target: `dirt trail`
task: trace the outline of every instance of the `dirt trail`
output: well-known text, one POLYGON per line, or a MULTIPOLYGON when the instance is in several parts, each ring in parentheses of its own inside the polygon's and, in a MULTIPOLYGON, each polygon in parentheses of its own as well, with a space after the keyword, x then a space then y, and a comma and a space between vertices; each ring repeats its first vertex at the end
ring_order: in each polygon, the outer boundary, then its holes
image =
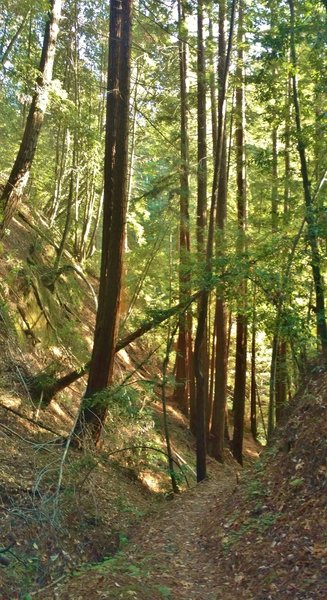
POLYGON ((206 542, 215 531, 210 528, 210 513, 216 517, 212 520, 217 523, 217 511, 223 511, 226 500, 237 488, 237 474, 234 466, 219 466, 218 478, 206 481, 166 505, 153 516, 146 520, 138 529, 123 553, 113 560, 99 568, 75 576, 61 585, 38 594, 38 598, 46 599, 77 600, 99 598, 104 598, 127 600, 131 598, 142 600, 161 600, 165 598, 176 600, 226 600, 238 598, 233 591, 231 581, 219 576, 216 552, 207 551, 206 542))

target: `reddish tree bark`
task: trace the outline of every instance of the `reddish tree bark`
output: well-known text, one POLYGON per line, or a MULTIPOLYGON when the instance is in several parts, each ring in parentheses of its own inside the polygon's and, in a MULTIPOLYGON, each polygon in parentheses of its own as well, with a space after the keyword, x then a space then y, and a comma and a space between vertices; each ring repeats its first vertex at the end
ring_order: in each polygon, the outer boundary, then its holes
MULTIPOLYGON (((199 0, 197 14, 197 159, 198 163, 197 170, 197 202, 196 225, 196 236, 198 260, 200 265, 205 262, 205 246, 207 206, 207 152, 206 129, 206 73, 205 54, 203 24, 203 0, 199 0)), ((192 393, 192 401, 190 404, 190 428, 194 435, 196 435, 197 421, 197 416, 195 400, 192 393)), ((208 372, 208 353, 207 340, 205 335, 202 348, 203 356, 202 355, 203 368, 208 372)), ((208 381, 208 375, 205 380, 208 381)))
POLYGON ((110 24, 106 134, 102 252, 100 277, 99 304, 97 314, 93 350, 87 387, 74 434, 76 438, 88 434, 95 445, 99 440, 108 410, 108 401, 98 394, 111 385, 119 318, 119 311, 127 199, 129 110, 130 86, 131 22, 132 0, 110 0, 110 24))
MULTIPOLYGON (((243 43, 244 37, 243 0, 240 0, 239 6, 237 67, 236 74, 237 79, 236 96, 236 112, 235 116, 236 124, 236 168, 237 190, 238 233, 237 249, 241 257, 245 249, 246 207, 245 149, 245 102, 244 79, 244 58, 243 43)), ((240 282, 239 290, 238 311, 236 323, 236 353, 234 399, 234 418, 233 451, 234 458, 242 465, 243 461, 242 453, 243 441, 246 388, 247 354, 247 321, 245 311, 247 285, 246 278, 240 282)))
MULTIPOLYGON (((180 263, 179 268, 179 294, 180 302, 185 301, 190 292, 190 263, 189 259, 190 249, 189 216, 189 166, 188 111, 187 76, 187 41, 185 37, 185 11, 184 0, 178 0, 179 31, 179 56, 180 78, 180 121, 181 129, 180 152, 180 215, 179 238, 180 263)), ((175 367, 176 377, 176 386, 174 392, 174 398, 183 413, 188 415, 189 409, 189 393, 191 378, 190 366, 192 358, 191 327, 191 319, 189 314, 181 313, 179 321, 179 327, 176 354, 176 363, 175 367)))
MULTIPOLYGON (((217 290, 215 323, 216 327, 215 370, 215 383, 209 453, 222 463, 224 459, 224 446, 225 414, 227 394, 227 313, 222 291, 217 290)), ((222 255, 227 208, 227 151, 225 125, 221 124, 222 114, 219 110, 218 119, 218 129, 220 133, 221 161, 217 202, 216 223, 217 230, 216 253, 218 257, 222 255)), ((223 89, 226 57, 225 25, 226 13, 226 0, 220 0, 219 9, 219 37, 218 60, 218 104, 221 105, 223 89)))
MULTIPOLYGON (((197 482, 202 481, 206 476, 206 416, 205 412, 207 404, 206 394, 208 386, 205 380, 206 370, 206 366, 203 361, 203 346, 206 333, 206 324, 208 311, 209 293, 209 289, 205 289, 201 294, 199 302, 198 323, 196 334, 194 350, 194 367, 196 383, 197 430, 196 445, 197 471, 197 482)), ((217 202, 218 188, 222 157, 222 148, 220 143, 225 126, 226 102, 226 95, 228 83, 228 74, 232 45, 236 0, 232 1, 229 38, 225 66, 221 99, 219 109, 221 116, 217 140, 217 145, 215 155, 214 175, 209 220, 206 259, 206 275, 210 280, 211 270, 211 265, 213 254, 214 230, 215 214, 217 202)))

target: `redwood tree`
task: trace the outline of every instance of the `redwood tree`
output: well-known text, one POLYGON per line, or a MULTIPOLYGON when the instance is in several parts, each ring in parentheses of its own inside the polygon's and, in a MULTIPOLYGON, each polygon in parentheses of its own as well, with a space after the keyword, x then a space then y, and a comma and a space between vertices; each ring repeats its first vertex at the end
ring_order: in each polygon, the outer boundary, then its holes
MULTIPOLYGON (((245 108, 244 77, 244 53, 243 49, 244 37, 243 13, 244 1, 240 0, 239 6, 237 68, 236 73, 237 82, 236 95, 236 112, 235 116, 236 124, 236 168, 237 190, 238 232, 237 248, 240 258, 245 250, 246 204, 245 154, 244 150, 245 108)), ((238 309, 236 329, 236 354, 234 400, 234 422, 233 445, 233 456, 242 465, 242 455, 244 420, 246 388, 247 332, 247 321, 245 313, 246 290, 247 286, 245 277, 243 276, 240 283, 239 290, 238 309)))
MULTIPOLYGON (((206 69, 204 35, 204 11, 203 0, 198 0, 197 15, 197 198, 196 221, 196 237, 198 260, 201 267, 205 259, 205 242, 207 211, 207 144, 206 105, 206 69)), ((196 407, 191 402, 190 409, 190 427, 192 432, 196 435, 197 427, 197 420, 196 407)), ((203 356, 202 357, 203 368, 207 371, 208 365, 208 351, 206 339, 204 337, 202 349, 203 356)))
MULTIPOLYGON (((194 368, 196 384, 197 433, 196 439, 197 445, 196 449, 197 459, 197 482, 202 481, 206 476, 206 407, 207 403, 206 392, 208 388, 205 378, 206 374, 206 365, 203 364, 203 347, 205 339, 207 318, 209 299, 209 289, 207 288, 200 295, 199 302, 198 323, 195 340, 194 351, 194 368)), ((214 241, 214 220, 217 202, 219 180, 222 161, 222 147, 221 142, 223 133, 225 129, 226 105, 226 95, 228 84, 228 73, 229 69, 233 37, 236 0, 232 0, 229 35, 220 101, 219 110, 221 115, 218 121, 219 129, 217 133, 217 142, 215 156, 214 174, 211 201, 206 256, 206 275, 209 281, 212 274, 213 243, 214 241)))
POLYGON ((99 296, 93 350, 87 386, 79 417, 75 429, 75 437, 88 435, 95 444, 99 441, 108 408, 107 397, 101 397, 100 392, 106 389, 111 383, 118 328, 123 259, 124 240, 127 200, 129 110, 130 88, 131 22, 132 0, 111 0, 110 7, 109 56, 108 71, 104 190, 102 251, 99 296))
MULTIPOLYGON (((209 448, 211 455, 221 462, 225 459, 223 451, 224 445, 225 413, 227 394, 227 312, 222 292, 217 289, 215 326, 216 330, 215 379, 214 397, 210 437, 211 443, 209 448)), ((218 130, 221 136, 220 144, 221 150, 221 161, 219 177, 216 218, 217 236, 217 247, 216 251, 217 257, 222 257, 227 207, 227 190, 226 137, 225 126, 220 122, 223 117, 221 109, 218 116, 218 130)), ((218 87, 218 104, 221 106, 223 91, 226 55, 225 27, 226 11, 226 0, 220 0, 219 9, 218 87)))
MULTIPOLYGON (((180 88, 180 123, 181 127, 180 148, 180 214, 179 237, 179 250, 180 254, 179 265, 179 298, 181 303, 190 295, 190 244, 189 221, 189 168, 188 109, 187 75, 187 42, 185 5, 184 0, 178 0, 179 36, 178 46, 179 54, 180 88)), ((192 322, 191 313, 182 313, 179 318, 179 328, 176 355, 176 386, 174 392, 174 399, 178 404, 183 413, 187 415, 189 411, 189 393, 192 376, 191 369, 192 345, 191 334, 192 322)))

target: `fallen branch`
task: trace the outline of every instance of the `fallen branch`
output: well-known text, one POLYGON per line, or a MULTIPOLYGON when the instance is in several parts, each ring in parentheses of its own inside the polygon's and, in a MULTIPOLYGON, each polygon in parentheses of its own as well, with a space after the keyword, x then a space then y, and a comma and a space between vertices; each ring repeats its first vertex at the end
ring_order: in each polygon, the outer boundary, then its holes
POLYGON ((59 250, 59 246, 55 244, 51 238, 47 236, 44 232, 40 230, 39 226, 37 226, 33 223, 30 220, 22 211, 17 211, 17 216, 34 231, 43 239, 57 251, 59 250))
MULTIPOLYGON (((153 446, 141 445, 132 445, 134 446, 129 446, 106 453, 107 457, 111 456, 128 451, 132 451, 137 449, 146 450, 151 450, 163 454, 166 458, 168 455, 165 451, 160 449, 153 446)), ((104 460, 104 457, 97 459, 96 462, 87 473, 83 480, 78 484, 77 489, 81 489, 86 480, 89 476, 93 469, 100 463, 104 460)), ((190 485, 188 479, 183 469, 178 460, 172 458, 172 460, 177 466, 180 470, 185 480, 187 486, 189 489, 190 485)), ((190 471, 194 476, 194 471, 189 466, 182 458, 184 464, 190 471)))
MULTIPOLYGON (((43 390, 43 407, 48 406, 55 395, 85 375, 89 370, 92 361, 88 361, 85 365, 75 370, 45 386, 41 385, 37 375, 31 381, 29 387, 32 398, 37 399, 43 390)), ((131 343, 162 323, 180 312, 185 310, 195 301, 199 298, 201 291, 198 291, 191 296, 187 302, 182 303, 163 311, 155 317, 145 322, 137 329, 122 339, 118 341, 115 350, 116 353, 127 346, 131 343)))
MULTIPOLYGON (((30 440, 26 438, 25 438, 15 431, 6 425, 2 423, 0 423, 0 428, 4 429, 7 432, 9 432, 9 434, 14 436, 20 439, 21 440, 25 443, 29 445, 35 446, 36 445, 34 440, 30 440)), ((45 449, 48 451, 49 451, 46 447, 45 449)))
POLYGON ((35 596, 44 591, 49 589, 57 584, 64 579, 65 579, 70 576, 71 576, 71 573, 66 573, 55 580, 53 581, 49 584, 43 587, 38 590, 29 593, 29 596, 35 596))
POLYGON ((0 408, 2 408, 29 422, 34 425, 38 426, 38 427, 47 431, 57 436, 57 437, 61 437, 59 433, 47 426, 41 421, 30 418, 16 410, 6 406, 7 405, 0 404, 0 408))
MULTIPOLYGON (((146 450, 151 450, 162 454, 167 457, 168 457, 168 455, 165 451, 152 446, 142 445, 136 445, 132 446, 126 447, 108 453, 108 456, 111 456, 115 454, 120 453, 131 450, 141 449, 146 450)), ((182 472, 188 487, 190 487, 189 484, 188 480, 181 466, 177 460, 173 458, 172 459, 173 461, 178 467, 182 472)))

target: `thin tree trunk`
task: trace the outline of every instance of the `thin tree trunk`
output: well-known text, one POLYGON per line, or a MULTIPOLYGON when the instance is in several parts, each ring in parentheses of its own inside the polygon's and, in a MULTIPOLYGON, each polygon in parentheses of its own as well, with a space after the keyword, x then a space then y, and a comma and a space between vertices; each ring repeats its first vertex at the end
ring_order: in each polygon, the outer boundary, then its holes
POLYGON ((78 240, 80 217, 80 205, 81 201, 80 194, 80 162, 79 139, 79 131, 81 120, 80 84, 79 65, 79 11, 78 0, 75 0, 74 5, 74 30, 72 50, 73 79, 74 83, 74 102, 77 120, 74 127, 74 146, 75 156, 74 179, 74 209, 73 213, 74 219, 74 236, 73 251, 76 257, 78 255, 78 249, 79 245, 78 240))
POLYGON ((57 135, 56 148, 56 161, 54 173, 54 192, 51 201, 49 202, 50 206, 45 208, 45 213, 49 215, 49 226, 52 228, 56 218, 58 211, 61 197, 63 181, 65 176, 67 155, 67 145, 69 132, 64 125, 63 129, 59 123, 57 135))
MULTIPOLYGON (((179 298, 181 303, 190 292, 190 262, 189 258, 190 250, 189 227, 189 166, 188 113, 187 73, 187 44, 184 0, 178 0, 179 33, 179 55, 180 77, 180 115, 181 129, 180 156, 181 160, 180 171, 180 216, 179 239, 179 298)), ((189 403, 188 396, 190 372, 189 365, 189 344, 188 339, 190 335, 188 316, 183 313, 180 317, 178 337, 176 352, 176 386, 174 392, 174 400, 185 415, 189 413, 189 403)))
POLYGON ((271 200, 271 211, 272 233, 277 232, 278 228, 278 148, 277 127, 274 125, 272 133, 272 177, 271 200))
MULTIPOLYGON (((277 366, 278 354, 280 327, 280 314, 276 319, 272 347, 270 373, 269 394, 268 419, 268 439, 270 439, 275 427, 276 411, 276 388, 277 366)), ((277 128, 274 124, 272 132, 272 168, 271 175, 272 179, 271 188, 271 225, 272 235, 278 231, 278 165, 277 142, 277 128)), ((275 84, 276 74, 275 68, 273 71, 273 84, 275 84)))
MULTIPOLYGON (((29 14, 28 40, 27 41, 27 59, 29 63, 31 56, 32 35, 33 21, 33 14, 32 9, 29 14)), ((26 115, 28 103, 27 99, 29 92, 27 82, 25 82, 24 91, 24 97, 22 109, 21 114, 22 112, 22 129, 24 129, 26 124, 26 115)))
POLYGON ((82 231, 81 231, 79 247, 77 251, 77 256, 82 263, 86 257, 86 251, 90 234, 94 214, 94 210, 96 198, 95 185, 96 171, 96 167, 93 167, 92 171, 88 179, 89 184, 87 192, 87 201, 85 206, 82 231))
POLYGON ((209 53, 208 51, 209 61, 209 86, 210 90, 211 110, 212 137, 213 151, 214 153, 216 150, 217 141, 218 133, 217 110, 217 106, 216 87, 217 89, 215 71, 214 56, 213 47, 214 49, 213 27, 212 20, 213 19, 209 18, 209 30, 208 45, 209 53))
POLYGON ((276 378, 276 424, 280 421, 281 416, 287 400, 287 378, 288 380, 287 371, 287 344, 285 340, 280 340, 277 351, 276 378))
POLYGON ((93 256, 97 246, 96 241, 100 223, 103 205, 104 197, 103 190, 98 200, 98 204, 94 221, 93 228, 90 238, 88 246, 85 257, 87 259, 93 256))
POLYGON ((215 313, 212 325, 212 334, 210 337, 211 322, 210 315, 208 318, 208 336, 207 334, 208 342, 207 340, 208 348, 212 351, 208 353, 209 364, 208 385, 208 389, 207 412, 206 416, 207 428, 207 443, 209 442, 211 422, 212 422, 212 412, 214 395, 215 375, 216 346, 216 315, 215 313))
POLYGON ((166 443, 169 472, 171 480, 173 492, 178 495, 179 491, 178 485, 176 480, 176 476, 174 468, 174 462, 172 450, 171 443, 168 419, 166 394, 167 372, 169 363, 169 359, 172 346, 177 327, 171 334, 170 332, 170 328, 168 328, 167 340, 165 357, 164 357, 162 369, 162 374, 161 395, 163 414, 163 420, 164 432, 166 443))
MULTIPOLYGON (((222 292, 217 289, 216 300, 216 339, 215 384, 210 441, 209 453, 220 462, 224 462, 225 420, 225 414, 227 399, 227 312, 222 292)), ((221 124, 222 114, 219 110, 218 121, 218 128, 221 133, 220 145, 221 149, 221 160, 217 203, 216 218, 217 235, 216 240, 216 257, 221 257, 223 253, 227 207, 227 149, 225 124, 221 124)), ((219 9, 219 38, 218 61, 218 102, 221 106, 223 89, 226 55, 225 27, 226 11, 226 0, 220 0, 219 9)))
POLYGON ((8 180, 1 195, 0 204, 2 212, 2 218, 0 226, 0 237, 2 237, 9 225, 26 188, 35 154, 37 145, 47 106, 50 87, 52 77, 54 60, 61 13, 62 0, 51 0, 49 18, 46 27, 39 70, 40 74, 37 79, 36 84, 36 88, 27 119, 23 137, 15 162, 8 180))
POLYGON ((66 215, 64 228, 61 240, 55 261, 54 266, 55 273, 59 268, 62 257, 69 234, 72 217, 72 212, 74 196, 75 170, 76 172, 76 149, 75 147, 76 141, 74 141, 74 145, 71 171, 70 176, 69 193, 68 191, 67 205, 65 213, 66 215))
MULTIPOLYGON (((61 198, 62 190, 66 176, 66 169, 69 156, 70 144, 71 137, 70 136, 70 132, 66 124, 63 121, 63 127, 61 127, 61 123, 59 123, 57 138, 56 153, 56 163, 55 172, 54 193, 49 212, 49 220, 50 228, 52 228, 54 224, 58 214, 61 198), (62 140, 60 144, 60 136, 62 130, 62 140)), ((71 85, 71 60, 65 62, 65 64, 63 83, 64 88, 69 94, 71 85)), ((66 51, 69 55, 71 51, 71 35, 68 41, 68 46, 66 51)))
POLYGON ((321 270, 321 258, 319 249, 316 218, 313 205, 310 182, 309 181, 305 141, 302 130, 299 98, 296 72, 297 68, 297 59, 295 39, 295 21, 294 0, 288 0, 290 11, 290 48, 292 67, 292 88, 297 136, 298 150, 301 166, 301 171, 305 204, 305 215, 308 232, 308 240, 311 252, 311 263, 315 288, 317 329, 323 353, 325 359, 327 359, 327 330, 325 306, 324 282, 321 270))
POLYGON ((3 67, 12 49, 23 29, 28 19, 31 12, 30 8, 26 14, 22 21, 18 27, 15 33, 11 39, 7 47, 4 51, 1 57, 0 62, 3 67))
POLYGON ((286 109, 285 128, 284 139, 285 143, 284 148, 284 197, 283 218, 283 222, 285 226, 288 221, 289 210, 290 206, 290 178, 291 170, 290 147, 290 132, 291 110, 291 78, 289 74, 287 79, 286 102, 286 109))
POLYGON ((257 326, 256 319, 256 286, 254 282, 253 291, 253 296, 252 319, 252 329, 251 352, 251 381, 250 404, 250 416, 251 432, 254 440, 258 439, 257 438, 257 414, 256 391, 256 330, 257 326))
MULTIPOLYGON (((291 167, 290 154, 290 115, 291 91, 291 78, 288 74, 286 87, 285 114, 284 155, 284 193, 283 222, 286 226, 289 220, 290 184, 291 167)), ((276 423, 278 424, 283 406, 287 403, 287 385, 288 379, 287 356, 287 343, 285 339, 279 339, 277 351, 276 378, 276 402, 275 400, 276 423)))
POLYGON ((276 416, 275 412, 276 390, 277 357, 278 344, 279 340, 279 333, 280 321, 281 313, 279 312, 276 317, 275 332, 273 338, 271 358, 269 389, 268 421, 268 439, 270 442, 275 426, 275 420, 276 416))

